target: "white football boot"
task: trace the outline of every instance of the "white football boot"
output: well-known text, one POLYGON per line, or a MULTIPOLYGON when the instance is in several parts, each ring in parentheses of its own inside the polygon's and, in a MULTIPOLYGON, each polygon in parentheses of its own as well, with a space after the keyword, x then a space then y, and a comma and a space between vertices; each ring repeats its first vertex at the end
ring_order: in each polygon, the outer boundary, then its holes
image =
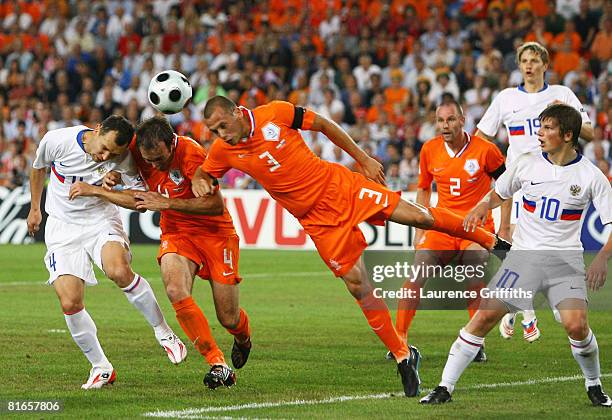
POLYGON ((162 337, 158 338, 159 343, 166 352, 168 357, 173 364, 179 364, 185 359, 187 355, 187 351, 186 347, 182 341, 171 331, 169 334, 162 337))
POLYGON ((90 370, 90 374, 88 379, 86 383, 81 386, 82 389, 99 389, 104 386, 109 385, 114 383, 116 379, 116 373, 111 365, 110 367, 106 368, 94 367, 90 370))
POLYGON ((499 324, 499 328, 500 334, 504 339, 511 339, 514 334, 514 326, 516 317, 516 313, 507 313, 502 319, 499 324))

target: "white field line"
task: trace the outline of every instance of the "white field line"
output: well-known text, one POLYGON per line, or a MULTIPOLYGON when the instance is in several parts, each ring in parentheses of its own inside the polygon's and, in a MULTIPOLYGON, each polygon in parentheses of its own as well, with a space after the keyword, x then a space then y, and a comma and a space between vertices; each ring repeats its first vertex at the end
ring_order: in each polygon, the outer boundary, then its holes
MULTIPOLYGON (((385 399, 396 397, 404 397, 399 393, 382 393, 378 394, 356 395, 339 396, 316 400, 300 400, 269 402, 239 404, 241 405, 194 408, 170 411, 156 411, 143 413, 143 416, 147 417, 166 418, 207 418, 204 413, 214 413, 231 412, 250 409, 252 410, 257 409, 328 404, 351 401, 385 399)), ((583 379, 582 375, 572 375, 574 376, 554 377, 549 377, 522 381, 481 384, 456 388, 460 390, 472 390, 511 387, 573 381, 583 379)), ((612 373, 601 374, 602 377, 611 377, 612 373)), ((422 392, 427 393, 431 389, 427 389, 422 392)))
MULTIPOLYGON (((246 280, 251 279, 262 279, 284 277, 293 277, 314 276, 319 277, 332 276, 331 271, 306 271, 302 272, 288 272, 266 273, 258 273, 246 274, 240 273, 241 277, 246 280)), ((7 282, 0 281, 0 288, 3 287, 36 286, 46 286, 46 280, 33 280, 29 281, 7 282)), ((147 277, 148 282, 161 282, 161 277, 147 277)), ((102 277, 101 275, 99 280, 102 281, 102 277)))

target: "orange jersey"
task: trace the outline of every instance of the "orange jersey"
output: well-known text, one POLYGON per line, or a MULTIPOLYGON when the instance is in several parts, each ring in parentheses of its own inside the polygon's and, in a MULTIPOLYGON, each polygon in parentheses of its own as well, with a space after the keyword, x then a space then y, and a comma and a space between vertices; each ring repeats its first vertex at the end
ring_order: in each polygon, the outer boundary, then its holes
POLYGON ((445 142, 442 136, 435 137, 424 144, 420 154, 420 170, 418 187, 422 189, 430 189, 432 181, 436 181, 438 196, 438 207, 446 208, 460 215, 466 215, 491 189, 492 174, 504 165, 504 158, 497 146, 487 140, 467 134, 468 141, 465 147, 455 155, 445 142))
MULTIPOLYGON (((189 137, 177 136, 174 141, 175 152, 168 171, 161 171, 144 161, 134 141, 130 144, 130 149, 141 175, 150 191, 156 191, 172 199, 188 199, 195 198, 191 189, 191 180, 196 170, 205 161, 206 153, 202 146, 189 137)), ((172 210, 161 211, 160 227, 163 235, 172 233, 223 236, 236 234, 231 217, 226 208, 223 215, 214 216, 190 214, 172 210)))
POLYGON ((307 213, 325 190, 333 165, 318 158, 305 143, 298 129, 309 130, 312 126, 315 116, 314 112, 295 106, 288 102, 274 101, 268 104, 249 110, 242 108, 245 118, 249 119, 251 126, 250 135, 233 146, 218 138, 214 142, 202 167, 204 171, 215 177, 219 178, 231 168, 236 168, 246 173, 259 182, 270 194, 278 202, 291 213, 298 218, 307 213))

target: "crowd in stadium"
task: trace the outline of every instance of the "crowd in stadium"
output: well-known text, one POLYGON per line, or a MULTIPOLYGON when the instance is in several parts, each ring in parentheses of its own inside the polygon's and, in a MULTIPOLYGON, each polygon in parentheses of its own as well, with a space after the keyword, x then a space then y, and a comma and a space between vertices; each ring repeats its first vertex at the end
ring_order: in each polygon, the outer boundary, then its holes
MULTIPOLYGON (((604 0, 474 0, 454 1, 384 0, 126 1, 29 0, 0 3, 0 185, 11 188, 25 184, 38 143, 48 130, 79 124, 94 126, 111 114, 122 114, 135 124, 155 114, 146 97, 149 81, 159 70, 174 69, 187 75, 193 87, 193 99, 183 112, 169 117, 178 134, 191 136, 206 147, 212 139, 201 117, 207 98, 221 94, 250 109, 273 100, 286 100, 312 109, 342 125, 361 147, 383 163, 391 189, 414 190, 418 176, 418 156, 422 144, 435 135, 435 106, 453 97, 464 106, 467 132, 471 132, 498 91, 521 83, 514 53, 523 41, 538 41, 549 50, 553 59, 546 74, 547 83, 568 85, 586 107, 595 128, 595 140, 584 147, 583 153, 611 179, 612 100, 612 3, 604 0)), ((350 166, 354 163, 348 154, 311 131, 303 134, 313 151, 324 159, 350 166)), ((223 184, 237 188, 258 188, 255 183, 234 169, 227 174, 223 184)), ((503 151, 508 142, 501 130, 497 143, 503 151)))

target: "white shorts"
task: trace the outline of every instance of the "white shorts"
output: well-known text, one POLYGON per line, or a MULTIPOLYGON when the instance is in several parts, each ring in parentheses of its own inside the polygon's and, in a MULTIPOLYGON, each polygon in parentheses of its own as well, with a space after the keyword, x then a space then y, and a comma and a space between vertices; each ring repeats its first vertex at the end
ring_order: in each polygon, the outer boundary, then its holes
POLYGON ((539 291, 544 294, 551 308, 555 309, 559 303, 566 299, 579 299, 587 302, 587 295, 585 269, 582 251, 524 251, 516 250, 510 252, 488 286, 489 290, 505 290, 514 296, 496 297, 506 304, 510 312, 529 310, 533 309, 533 298, 539 291), (524 296, 530 294, 531 298, 524 296), (523 296, 518 297, 522 292, 523 296))
POLYGON ((67 223, 51 216, 47 218, 45 229, 45 241, 47 248, 47 252, 45 256, 45 264, 49 272, 48 284, 52 284, 56 278, 62 275, 69 274, 84 280, 86 284, 91 285, 97 284, 92 262, 103 270, 101 252, 104 245, 108 242, 119 242, 129 248, 129 239, 124 231, 119 215, 102 221, 98 221, 89 225, 79 225, 67 223))

